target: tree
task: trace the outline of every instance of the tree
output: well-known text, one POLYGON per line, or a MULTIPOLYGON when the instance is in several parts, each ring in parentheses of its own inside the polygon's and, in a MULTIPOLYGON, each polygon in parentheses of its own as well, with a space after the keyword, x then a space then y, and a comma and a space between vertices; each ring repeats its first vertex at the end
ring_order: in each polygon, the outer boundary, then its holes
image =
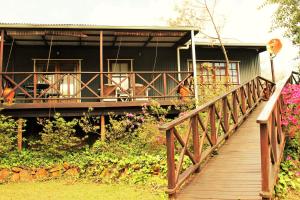
POLYGON ((277 28, 283 28, 285 32, 285 36, 291 39, 294 44, 299 45, 300 45, 300 1, 298 0, 265 0, 263 6, 274 4, 278 6, 276 11, 275 11, 272 29, 273 30, 277 28))
POLYGON ((170 19, 168 23, 172 26, 180 25, 185 26, 190 26, 197 27, 199 28, 199 32, 209 38, 218 40, 225 58, 226 63, 225 72, 225 76, 226 78, 225 83, 227 86, 230 81, 229 78, 229 71, 228 69, 229 65, 229 61, 227 53, 220 33, 220 28, 217 24, 214 16, 214 12, 216 4, 215 0, 212 3, 211 9, 206 0, 184 0, 182 4, 175 7, 176 12, 177 10, 178 16, 174 19, 170 19), (204 29, 208 22, 212 25, 215 32, 216 36, 212 36, 206 33, 205 33, 204 29))

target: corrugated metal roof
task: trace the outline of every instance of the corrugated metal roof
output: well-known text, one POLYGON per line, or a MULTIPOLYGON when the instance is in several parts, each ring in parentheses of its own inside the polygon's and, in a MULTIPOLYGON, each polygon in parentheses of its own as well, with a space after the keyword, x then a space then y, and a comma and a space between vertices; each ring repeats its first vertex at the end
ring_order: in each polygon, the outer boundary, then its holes
POLYGON ((106 30, 151 30, 172 31, 183 31, 198 30, 198 28, 194 27, 188 27, 184 26, 178 27, 158 26, 115 26, 105 25, 85 24, 42 24, 22 23, 1 23, 0 21, 0 28, 5 28, 28 29, 26 28, 35 29, 75 29, 106 30))

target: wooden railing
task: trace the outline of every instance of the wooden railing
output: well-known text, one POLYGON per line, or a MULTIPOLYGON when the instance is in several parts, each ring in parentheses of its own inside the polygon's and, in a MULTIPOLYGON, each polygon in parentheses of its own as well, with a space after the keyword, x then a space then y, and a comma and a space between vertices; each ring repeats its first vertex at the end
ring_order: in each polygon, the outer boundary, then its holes
MULTIPOLYGON (((88 101, 115 101, 124 100, 128 101, 156 99, 161 100, 166 100, 178 98, 177 90, 182 84, 192 77, 192 72, 186 72, 166 71, 162 72, 158 71, 154 72, 146 71, 147 72, 142 71, 138 72, 128 72, 124 73, 106 72, 101 73, 99 72, 4 72, 0 72, 0 76, 5 84, 8 84, 15 94, 15 102, 31 103, 36 102, 41 103, 50 101, 68 101, 79 102, 83 100, 88 101)), ((191 89, 190 97, 193 97, 193 93, 191 89)), ((7 93, 3 98, 7 97, 11 93, 7 93)))
POLYGON ((167 172, 168 184, 168 191, 169 195, 173 195, 190 175, 196 172, 198 172, 201 165, 216 149, 219 146, 227 139, 249 114, 262 99, 266 99, 273 90, 275 84, 261 77, 257 77, 242 85, 235 88, 229 92, 199 107, 168 123, 164 124, 159 128, 166 133, 167 156, 168 174, 167 172))
POLYGON ((280 164, 283 154, 285 143, 285 134, 282 128, 281 124, 282 114, 285 106, 283 102, 282 91, 287 83, 295 84, 299 84, 300 74, 292 71, 292 74, 280 83, 276 85, 276 89, 275 91, 258 117, 256 122, 260 124, 260 131, 261 153, 261 162, 262 184, 262 188, 261 195, 263 199, 271 199, 272 197, 273 189, 276 182, 278 176, 278 172, 280 164))

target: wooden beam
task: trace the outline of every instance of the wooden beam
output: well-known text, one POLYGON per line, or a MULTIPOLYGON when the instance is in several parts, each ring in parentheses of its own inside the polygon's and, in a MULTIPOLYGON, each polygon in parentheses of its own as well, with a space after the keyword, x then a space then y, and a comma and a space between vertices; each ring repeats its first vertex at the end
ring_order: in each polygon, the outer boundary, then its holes
POLYGON ((118 36, 115 36, 113 43, 112 47, 113 46, 115 46, 118 36))
POLYGON ((192 36, 193 35, 189 32, 187 32, 183 37, 176 42, 175 43, 173 46, 174 47, 178 47, 176 46, 184 45, 188 40, 189 42, 189 40, 192 36))
POLYGON ((153 36, 150 36, 146 42, 144 43, 143 47, 146 47, 150 42, 153 38, 153 36))
MULTIPOLYGON (((44 40, 36 39, 15 39, 16 42, 41 42, 44 40)), ((80 42, 80 40, 57 40, 54 42, 80 42)), ((142 43, 145 41, 135 41, 132 40, 128 41, 122 41, 122 43, 142 43)), ((82 42, 89 43, 95 43, 100 41, 98 40, 82 40, 82 42)), ((174 43, 174 41, 159 41, 159 43, 174 43)), ((107 43, 112 43, 115 41, 104 41, 107 43)), ((152 43, 156 44, 156 41, 152 42, 151 41, 147 43, 152 43)), ((47 42, 49 41, 48 39, 47 42)))
POLYGON ((17 134, 18 132, 17 137, 18 147, 18 151, 21 151, 22 149, 22 144, 23 136, 22 138, 23 126, 23 119, 19 119, 18 122, 18 129, 17 134))
POLYGON ((49 46, 48 42, 45 36, 43 35, 42 37, 43 41, 46 46, 49 46))

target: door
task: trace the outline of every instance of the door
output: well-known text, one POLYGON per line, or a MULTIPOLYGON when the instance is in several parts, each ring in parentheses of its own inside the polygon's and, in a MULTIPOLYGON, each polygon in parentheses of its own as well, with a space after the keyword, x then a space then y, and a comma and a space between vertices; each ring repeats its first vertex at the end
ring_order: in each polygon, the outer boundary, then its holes
MULTIPOLYGON (((47 91, 46 95, 49 99, 52 98, 60 98, 54 102, 80 102, 81 93, 80 88, 81 84, 80 83, 81 78, 79 73, 81 70, 81 60, 50 60, 48 66, 47 70, 47 60, 35 60, 35 67, 36 71, 41 72, 55 72, 52 74, 45 74, 44 76, 47 80, 51 86, 47 91)), ((45 82, 41 76, 38 79, 38 83, 42 83, 45 82)))
POLYGON ((111 79, 110 83, 115 85, 116 83, 120 85, 121 87, 122 88, 117 88, 123 91, 129 89, 130 85, 129 73, 128 72, 132 71, 132 60, 130 59, 123 59, 121 60, 109 60, 109 71, 114 73, 111 74, 111 79))

